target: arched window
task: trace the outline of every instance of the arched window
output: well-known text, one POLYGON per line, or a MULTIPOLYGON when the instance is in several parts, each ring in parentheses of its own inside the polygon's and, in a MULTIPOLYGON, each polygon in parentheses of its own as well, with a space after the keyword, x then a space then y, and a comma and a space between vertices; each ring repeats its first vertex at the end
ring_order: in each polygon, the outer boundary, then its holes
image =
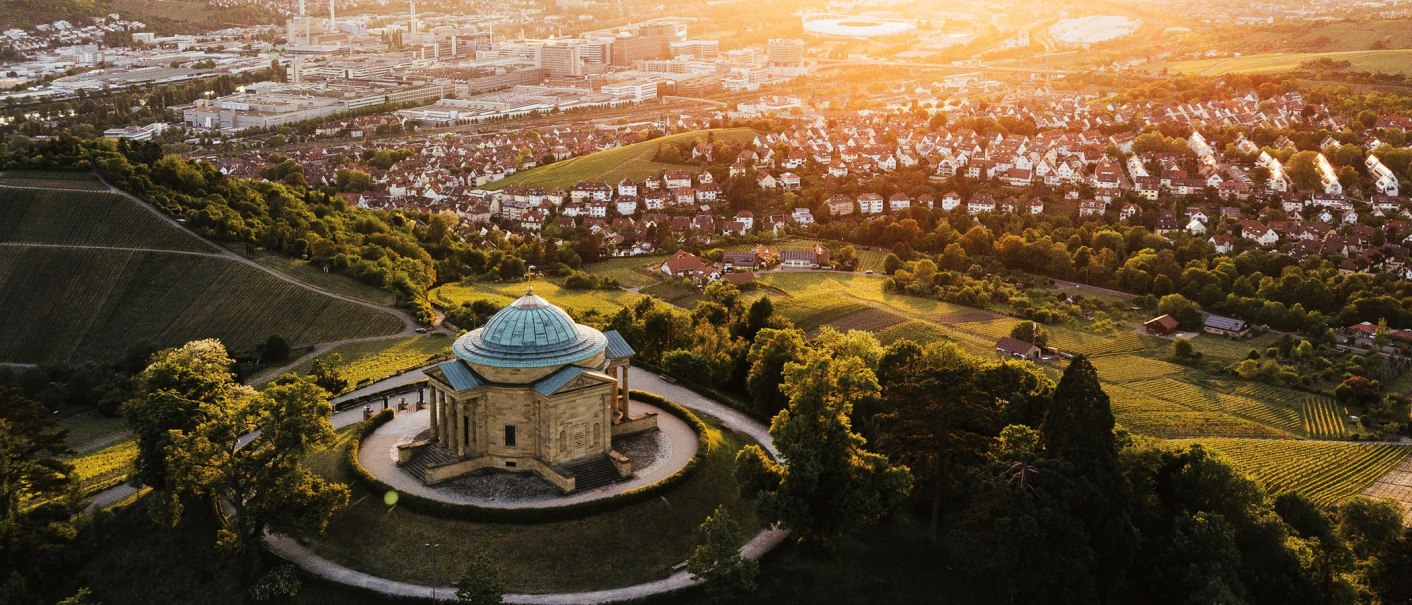
POLYGON ((561 430, 559 434, 558 441, 558 447, 561 452, 564 452, 568 450, 567 436, 567 432, 565 430, 561 430))
POLYGON ((593 443, 595 447, 601 446, 602 442, 601 429, 601 423, 594 423, 593 428, 593 443))

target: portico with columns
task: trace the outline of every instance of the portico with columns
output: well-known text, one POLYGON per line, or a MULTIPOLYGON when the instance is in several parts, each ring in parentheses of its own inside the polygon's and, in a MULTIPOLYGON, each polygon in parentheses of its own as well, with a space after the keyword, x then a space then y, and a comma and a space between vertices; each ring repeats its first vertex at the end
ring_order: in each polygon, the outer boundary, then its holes
POLYGON ((634 351, 616 331, 603 332, 574 322, 566 313, 531 292, 495 315, 483 328, 465 334, 452 345, 457 358, 425 370, 429 383, 429 430, 399 453, 399 462, 420 476, 425 484, 434 484, 472 472, 490 469, 535 473, 567 493, 580 488, 586 476, 600 484, 607 468, 625 477, 632 474, 631 460, 612 449, 612 438, 656 429, 656 414, 631 415, 629 374, 634 351))

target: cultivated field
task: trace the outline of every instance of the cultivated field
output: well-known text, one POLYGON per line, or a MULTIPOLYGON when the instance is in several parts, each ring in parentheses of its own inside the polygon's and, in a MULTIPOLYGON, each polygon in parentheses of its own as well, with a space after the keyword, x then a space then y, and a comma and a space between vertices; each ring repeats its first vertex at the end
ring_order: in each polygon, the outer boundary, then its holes
POLYGON ((82 192, 46 190, 11 190, 0 190, 0 243, 32 243, 174 250, 212 253, 212 248, 179 228, 117 194, 101 192, 82 192))
POLYGON ((171 346, 201 338, 219 338, 234 352, 246 352, 275 333, 296 347, 343 339, 396 333, 403 324, 393 315, 312 292, 226 259, 206 256, 117 250, 26 247, 0 247, 0 331, 8 335, 0 341, 0 360, 37 363, 84 359, 109 359, 124 354, 132 344, 144 341, 160 346, 171 346))
POLYGON ((393 292, 370 285, 350 276, 334 272, 326 272, 304 261, 270 253, 260 253, 253 259, 261 265, 326 291, 385 306, 393 306, 397 301, 397 296, 393 292))
MULTIPOLYGON (((345 392, 379 381, 451 356, 452 337, 441 333, 430 333, 398 339, 390 339, 356 343, 340 346, 318 357, 326 359, 335 352, 343 357, 337 367, 341 375, 349 384, 345 392)), ((312 359, 289 370, 303 375, 311 370, 315 360, 312 359)))
POLYGON ((507 305, 522 296, 532 287, 536 294, 571 312, 592 310, 611 315, 636 300, 636 295, 622 290, 576 290, 563 288, 553 282, 541 280, 526 282, 518 280, 498 283, 482 282, 471 284, 456 283, 440 286, 430 293, 431 299, 439 305, 451 306, 483 299, 489 300, 499 306, 507 305))
POLYGON ((758 135, 756 131, 746 128, 731 128, 696 131, 677 134, 568 159, 522 172, 488 185, 489 189, 499 189, 512 185, 535 187, 568 189, 580 181, 599 180, 614 185, 623 178, 640 181, 650 175, 659 175, 666 170, 679 169, 700 172, 700 166, 666 164, 653 161, 658 145, 685 141, 706 140, 708 136, 714 136, 715 140, 736 143, 750 141, 758 135))
POLYGON ((108 187, 92 174, 84 172, 51 171, 43 170, 11 170, 0 173, 0 185, 12 187, 21 187, 47 189, 64 189, 98 191, 108 191, 108 187))
POLYGON ((1367 487, 1398 465, 1412 450, 1409 446, 1382 444, 1362 444, 1347 442, 1200 438, 1170 441, 1174 445, 1180 447, 1198 444, 1225 457, 1237 468, 1251 475, 1275 492, 1291 491, 1305 496, 1322 505, 1332 504, 1367 487))
POLYGON ((1302 62, 1320 59, 1349 62, 1354 70, 1412 74, 1412 49, 1389 49, 1383 50, 1339 51, 1329 52, 1279 52, 1255 54, 1237 57, 1177 61, 1169 63, 1155 63, 1144 67, 1149 70, 1165 68, 1170 72, 1212 76, 1230 73, 1272 73, 1296 70, 1302 62))
POLYGON ((587 264, 583 268, 584 272, 597 276, 614 279, 625 288, 642 287, 648 286, 663 281, 664 277, 660 272, 660 265, 667 258, 666 254, 645 256, 614 258, 602 260, 587 264))

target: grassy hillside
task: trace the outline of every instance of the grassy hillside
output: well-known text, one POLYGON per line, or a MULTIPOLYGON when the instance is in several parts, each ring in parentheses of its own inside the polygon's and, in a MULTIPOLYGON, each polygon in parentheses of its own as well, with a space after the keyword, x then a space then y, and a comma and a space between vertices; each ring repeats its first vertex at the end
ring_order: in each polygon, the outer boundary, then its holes
POLYGON ((702 168, 695 166, 668 164, 651 161, 659 144, 685 141, 704 140, 713 132, 716 140, 738 143, 752 140, 759 133, 747 128, 703 130, 677 134, 578 157, 535 168, 488 185, 492 189, 499 189, 512 185, 549 188, 554 187, 568 188, 583 180, 603 180, 612 184, 623 178, 638 180, 671 169, 684 169, 699 173, 702 168))
POLYGON ((1304 62, 1319 59, 1349 62, 1354 70, 1412 74, 1412 49, 1323 52, 1281 52, 1254 54, 1239 57, 1193 60, 1154 64, 1147 66, 1148 71, 1159 70, 1164 67, 1172 72, 1211 76, 1233 73, 1271 73, 1295 70, 1304 62))
POLYGON ((139 340, 166 347, 199 338, 218 337, 235 352, 248 351, 272 334, 279 334, 296 347, 349 338, 397 333, 403 323, 392 314, 322 295, 216 254, 209 246, 124 197, 112 194, 82 191, 41 191, 5 189, 0 197, 0 334, 0 361, 40 363, 87 359, 110 359, 123 354, 139 340))

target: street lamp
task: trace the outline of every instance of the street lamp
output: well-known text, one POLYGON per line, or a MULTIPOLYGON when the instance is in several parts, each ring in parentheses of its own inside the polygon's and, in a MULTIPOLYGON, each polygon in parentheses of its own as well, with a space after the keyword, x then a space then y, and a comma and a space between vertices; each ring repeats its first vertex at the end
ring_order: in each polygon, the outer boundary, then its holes
POLYGON ((433 580, 431 590, 431 597, 434 602, 437 596, 436 592, 439 582, 439 576, 436 555, 437 550, 439 550, 440 543, 426 543, 425 547, 430 554, 432 562, 433 580))

